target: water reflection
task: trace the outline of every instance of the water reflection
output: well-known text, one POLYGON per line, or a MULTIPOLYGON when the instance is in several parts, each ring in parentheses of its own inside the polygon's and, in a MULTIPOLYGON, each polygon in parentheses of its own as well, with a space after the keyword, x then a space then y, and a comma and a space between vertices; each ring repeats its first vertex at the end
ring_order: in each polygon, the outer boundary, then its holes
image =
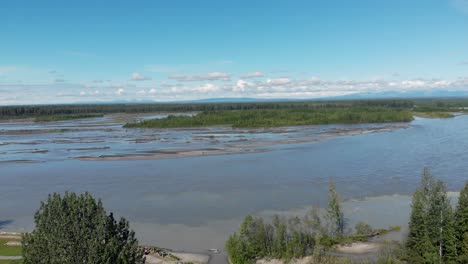
MULTIPOLYGON (((358 136, 334 136, 322 142, 306 142, 268 146, 270 151, 258 153, 151 160, 83 161, 69 158, 88 152, 93 154, 110 151, 118 153, 148 149, 172 147, 176 144, 184 145, 187 140, 194 141, 201 134, 213 134, 213 130, 176 130, 127 132, 112 120, 97 122, 111 132, 90 131, 88 126, 84 131, 56 133, 40 133, 32 135, 0 135, 0 142, 37 142, 33 149, 48 149, 46 153, 27 154, 21 151, 32 148, 27 144, 3 144, 0 148, 1 160, 28 159, 33 156, 41 163, 0 163, 0 210, 2 217, 14 220, 3 229, 17 231, 32 229, 32 217, 39 204, 50 192, 77 191, 88 191, 101 198, 108 209, 128 218, 143 242, 161 245, 178 249, 203 249, 213 247, 221 248, 227 235, 236 229, 243 215, 268 211, 290 211, 295 208, 300 209, 317 203, 326 204, 328 178, 333 177, 343 198, 361 198, 375 196, 411 193, 417 185, 424 166, 430 166, 435 175, 446 182, 450 190, 457 190, 466 182, 468 135, 468 116, 461 116, 453 119, 417 119, 407 128, 384 133, 369 133, 358 136), (130 134, 159 139, 140 144, 129 141, 130 134), (107 146, 111 149, 84 149, 107 146), (88 143, 75 143, 82 140, 88 143)), ((224 146, 225 142, 242 136, 262 140, 278 137, 288 137, 315 134, 321 135, 317 130, 269 131, 252 135, 242 130, 226 133, 225 128, 215 128, 225 134, 215 132, 219 138, 206 137, 191 146, 224 146)), ((362 205, 355 213, 378 223, 390 218, 380 205, 369 205, 368 213, 363 213, 362 205)), ((408 201, 402 202, 397 199, 390 202, 396 215, 407 215, 402 208, 408 208, 408 201)), ((9 124, 6 129, 2 124, 1 130, 29 126, 21 124, 9 124)), ((29 124, 36 129, 44 129, 42 124, 29 124)), ((94 121, 85 121, 92 125, 94 121)))

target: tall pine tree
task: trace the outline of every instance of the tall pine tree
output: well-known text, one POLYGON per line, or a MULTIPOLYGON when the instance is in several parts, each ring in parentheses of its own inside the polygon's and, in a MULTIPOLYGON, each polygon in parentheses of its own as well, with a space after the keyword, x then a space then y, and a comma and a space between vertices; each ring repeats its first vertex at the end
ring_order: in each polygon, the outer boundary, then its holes
POLYGON ((408 258, 409 263, 426 263, 426 259, 433 258, 427 255, 427 252, 434 252, 434 248, 433 250, 429 238, 428 231, 426 228, 427 224, 426 215, 426 211, 427 197, 422 188, 420 188, 414 193, 412 203, 412 210, 410 218, 408 238, 406 243, 408 258))
POLYGON ((412 204, 412 212, 410 218, 407 246, 408 259, 410 263, 454 263, 457 259, 455 223, 454 217, 450 203, 450 201, 447 196, 445 185, 440 181, 436 181, 427 168, 425 168, 422 177, 421 184, 414 194, 412 204))
POLYGON ((455 226, 457 237, 458 253, 460 260, 468 261, 468 181, 462 190, 461 190, 459 199, 455 214, 455 226))
POLYGON ((427 228, 433 247, 438 248, 439 263, 448 263, 456 261, 457 257, 454 215, 453 214, 449 198, 447 197, 447 193, 445 185, 442 181, 436 181, 433 185, 430 191, 428 212, 427 219, 427 228))

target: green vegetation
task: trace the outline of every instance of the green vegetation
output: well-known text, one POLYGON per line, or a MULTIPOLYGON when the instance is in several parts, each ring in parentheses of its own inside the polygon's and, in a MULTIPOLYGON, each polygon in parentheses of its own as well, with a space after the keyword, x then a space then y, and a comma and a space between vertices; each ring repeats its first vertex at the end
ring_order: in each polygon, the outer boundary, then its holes
POLYGON ((414 116, 425 118, 453 118, 454 116, 452 113, 448 112, 413 112, 414 116))
POLYGON ((468 181, 465 186, 460 193, 460 195, 455 213, 455 225, 457 244, 457 250, 459 261, 463 263, 468 263, 468 181))
POLYGON ((407 122, 412 120, 412 115, 428 118, 446 118, 453 117, 452 112, 468 112, 468 99, 460 98, 435 98, 433 99, 417 99, 413 100, 397 99, 340 100, 323 101, 325 100, 305 101, 273 102, 273 101, 241 103, 185 103, 119 104, 54 105, 26 106, 0 106, 0 119, 27 118, 33 117, 39 122, 74 119, 78 118, 97 117, 107 114, 116 113, 147 113, 164 112, 168 113, 189 112, 196 112, 201 113, 194 117, 174 116, 160 120, 149 120, 139 123, 126 124, 126 127, 168 128, 183 127, 192 127, 226 125, 237 127, 262 127, 349 123, 407 122))
POLYGON ((135 113, 175 112, 195 112, 233 110, 250 110, 273 109, 300 109, 304 108, 309 109, 334 108, 367 107, 401 108, 408 109, 413 108, 414 102, 409 100, 344 100, 342 101, 303 101, 281 102, 265 102, 243 103, 187 103, 183 104, 171 103, 131 104, 104 104, 48 105, 16 106, 0 106, 0 119, 22 118, 55 115, 86 114, 135 113))
POLYGON ((418 112, 466 112, 468 109, 468 98, 441 98, 425 99, 421 99, 415 100, 414 110, 418 112))
MULTIPOLYGON (((330 257, 325 253, 337 244, 367 241, 370 237, 400 230, 400 226, 392 226, 388 229, 374 229, 369 225, 363 222, 357 223, 355 227, 356 233, 347 234, 339 200, 333 181, 330 181, 328 207, 325 214, 325 222, 315 209, 302 219, 295 217, 288 219, 274 217, 272 224, 265 223, 263 219, 258 217, 247 216, 242 224, 239 232, 232 235, 225 244, 231 263, 254 263, 257 259, 268 258, 275 258, 287 260, 307 256, 312 256, 312 263, 356 263, 349 260, 330 257)), ((444 183, 432 176, 429 170, 425 167, 420 184, 413 196, 408 236, 405 245, 395 244, 383 247, 376 260, 362 263, 380 263, 384 264, 413 263, 468 263, 468 181, 462 191, 455 211, 453 211, 444 183)))
POLYGON ((20 264, 24 263, 23 260, 0 260, 0 264, 20 264))
POLYGON ((412 210, 409 226, 409 232, 406 245, 407 255, 406 257, 409 263, 467 263, 467 259, 468 223, 468 183, 461 192, 459 202, 455 212, 452 212, 452 208, 446 192, 446 188, 443 182, 434 178, 430 173, 428 169, 424 169, 420 186, 413 195, 412 210))
POLYGON ((327 210, 327 218, 329 225, 329 233, 331 237, 335 239, 343 237, 344 233, 345 223, 343 214, 341 210, 340 198, 336 191, 336 187, 334 181, 330 178, 329 187, 328 205, 327 210))
POLYGON ((355 225, 356 234, 359 235, 367 235, 367 236, 372 234, 373 232, 373 231, 372 227, 368 224, 364 222, 360 222, 355 225))
POLYGON ((43 116, 37 117, 35 118, 35 122, 43 122, 60 121, 76 119, 93 118, 99 117, 103 117, 103 114, 70 114, 68 115, 57 115, 43 116))
POLYGON ((42 202, 40 208, 36 213, 34 218, 36 227, 32 233, 24 235, 22 243, 24 263, 29 264, 43 264, 102 263, 130 264, 143 263, 142 251, 138 247, 138 242, 133 231, 129 229, 129 224, 123 217, 117 222, 111 212, 108 216, 101 202, 97 201, 88 193, 77 195, 73 193, 66 193, 63 197, 58 194, 49 195, 47 202, 42 202))
MULTIPOLYGON (((226 243, 226 249, 231 263, 236 264, 241 264, 254 263, 256 260, 264 258, 273 258, 287 260, 309 256, 313 256, 313 263, 351 263, 353 262, 339 258, 328 257, 326 251, 336 244, 353 242, 366 240, 377 234, 381 234, 391 231, 385 229, 375 230, 365 223, 359 223, 357 226, 357 233, 345 234, 345 223, 343 214, 341 210, 341 203, 332 180, 330 179, 328 207, 324 217, 320 215, 319 210, 315 208, 302 218, 297 217, 285 218, 274 216, 270 224, 260 217, 247 216, 241 225, 239 231, 231 235, 226 243)), ((399 263, 397 262, 378 262, 381 263, 399 263)))
POLYGON ((424 170, 420 186, 413 195, 412 210, 410 218, 408 239, 406 244, 408 261, 411 263, 453 263, 457 260, 456 235, 454 217, 447 194, 446 188, 443 182, 436 180, 426 167, 424 170))
POLYGON ((18 239, 12 239, 0 238, 0 256, 18 256, 22 255, 22 248, 19 246, 8 246, 4 244, 10 241, 15 241, 18 239))
POLYGON ((323 124, 366 123, 405 122, 413 120, 411 112, 403 110, 384 108, 354 108, 350 109, 344 108, 326 108, 324 109, 280 109, 258 110, 222 111, 203 112, 195 116, 169 116, 168 118, 160 119, 147 120, 137 123, 128 124, 124 127, 131 128, 167 128, 208 126, 229 125, 235 127, 263 127, 286 126, 312 125, 323 124))

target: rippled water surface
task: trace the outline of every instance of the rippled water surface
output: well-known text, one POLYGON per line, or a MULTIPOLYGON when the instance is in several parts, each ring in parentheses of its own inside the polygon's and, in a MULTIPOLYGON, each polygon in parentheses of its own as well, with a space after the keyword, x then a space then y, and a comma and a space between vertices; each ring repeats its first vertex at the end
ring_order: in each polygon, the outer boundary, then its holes
MULTIPOLYGON (((288 211, 326 202, 328 178, 333 177, 342 196, 352 198, 411 193, 417 184, 423 167, 430 166, 434 174, 445 181, 451 190, 458 190, 468 178, 468 116, 461 116, 451 119, 417 119, 409 124, 408 128, 372 134, 374 129, 385 125, 323 126, 250 131, 225 128, 164 130, 127 130, 121 128, 122 123, 111 117, 48 123, 18 122, 0 123, 0 228, 13 231, 32 230, 32 217, 40 202, 51 192, 76 191, 88 191, 101 198, 108 209, 129 219, 143 242, 180 249, 200 250, 213 247, 222 247, 224 239, 235 229, 244 215, 250 213, 260 214, 271 211, 288 211), (238 147, 255 149, 253 153, 194 157, 135 160, 78 160, 79 157, 97 157, 111 155, 145 154, 164 149, 220 149, 238 147), (360 128, 358 135, 344 134, 338 131, 360 128)), ((379 219, 379 213, 372 218, 379 219)))

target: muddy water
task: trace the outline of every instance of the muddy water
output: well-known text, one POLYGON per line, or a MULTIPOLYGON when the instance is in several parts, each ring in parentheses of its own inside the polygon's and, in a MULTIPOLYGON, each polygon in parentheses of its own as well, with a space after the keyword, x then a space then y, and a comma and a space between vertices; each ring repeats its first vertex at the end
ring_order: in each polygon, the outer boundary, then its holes
MULTIPOLYGON (((325 204, 328 178, 333 177, 342 196, 346 198, 361 198, 385 195, 393 199, 376 200, 396 209, 409 208, 409 200, 399 201, 394 194, 409 194, 414 190, 423 167, 430 166, 435 174, 446 182, 451 190, 458 190, 468 178, 468 132, 468 115, 449 119, 416 119, 406 128, 394 129, 388 125, 354 125, 299 127, 261 130, 232 129, 224 127, 204 129, 154 130, 146 129, 123 129, 118 118, 109 116, 94 119, 44 123, 22 122, 0 123, 0 224, 3 230, 14 231, 32 230, 32 215, 49 192, 88 191, 101 198, 108 209, 129 219, 143 242, 172 248, 199 251, 213 247, 222 248, 227 235, 236 229, 242 217, 247 213, 266 214, 270 212, 295 211, 314 204, 325 204), (204 155, 181 158, 141 159, 127 159, 132 155, 151 155, 156 151, 167 150, 181 152, 187 150, 226 149, 233 148, 256 150, 245 154, 215 155, 204 155), (123 160, 101 160, 109 156, 121 157, 123 160), (92 157, 96 160, 79 160, 80 157, 92 157)), ((374 204, 367 212, 368 222, 377 226, 388 222, 387 211, 374 204)), ((349 214, 362 210, 364 203, 350 203, 349 214)), ((391 222, 405 222, 408 216, 403 209, 400 217, 391 222)), ((398 127, 403 124, 391 124, 398 127)))

